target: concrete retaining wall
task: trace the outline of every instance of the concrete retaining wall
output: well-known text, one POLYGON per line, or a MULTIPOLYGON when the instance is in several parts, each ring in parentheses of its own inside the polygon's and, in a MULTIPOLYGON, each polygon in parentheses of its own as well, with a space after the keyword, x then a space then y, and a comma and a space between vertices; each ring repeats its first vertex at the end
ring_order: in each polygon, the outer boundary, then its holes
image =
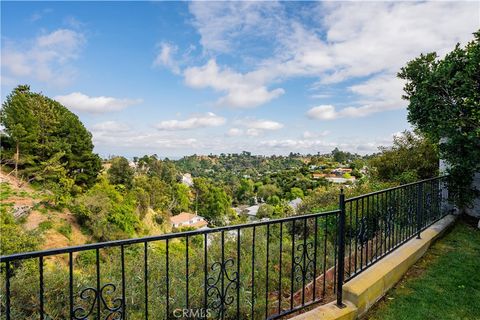
POLYGON ((343 320, 349 320, 356 319, 366 313, 370 307, 384 296, 388 290, 392 288, 415 262, 423 256, 432 243, 446 231, 456 221, 456 216, 452 215, 448 215, 421 233, 421 239, 412 239, 385 257, 353 279, 346 283, 343 287, 345 308, 338 308, 334 302, 320 306, 303 314, 294 317, 295 320, 332 320, 336 319, 343 320))

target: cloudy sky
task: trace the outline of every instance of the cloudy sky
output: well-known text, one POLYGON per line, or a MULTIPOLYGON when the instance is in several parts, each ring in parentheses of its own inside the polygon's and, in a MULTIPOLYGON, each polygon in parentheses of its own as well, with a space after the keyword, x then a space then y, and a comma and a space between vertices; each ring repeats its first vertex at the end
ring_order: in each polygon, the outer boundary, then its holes
POLYGON ((172 157, 195 153, 200 154, 249 151, 261 154, 285 154, 291 152, 328 152, 335 147, 363 154, 376 151, 378 146, 390 144, 393 134, 409 128, 406 118, 406 102, 401 99, 403 83, 395 75, 405 63, 422 53, 435 51, 442 55, 453 49, 457 42, 464 44, 473 38, 472 33, 480 28, 480 2, 376 2, 366 3, 344 2, 195 2, 191 3, 155 2, 1 2, 1 101, 16 85, 25 83, 62 103, 79 116, 93 134, 96 151, 103 156, 118 154, 128 156, 150 154, 172 157))

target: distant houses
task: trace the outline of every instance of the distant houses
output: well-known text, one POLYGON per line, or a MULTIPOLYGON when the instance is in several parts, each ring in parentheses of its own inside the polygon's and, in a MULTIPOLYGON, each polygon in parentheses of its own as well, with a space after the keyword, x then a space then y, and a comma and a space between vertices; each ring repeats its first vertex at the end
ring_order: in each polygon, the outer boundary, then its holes
POLYGON ((194 183, 193 180, 192 175, 189 173, 184 173, 181 178, 181 182, 185 185, 189 187, 192 187, 194 183))
POLYGON ((192 213, 184 212, 180 213, 180 214, 170 217, 170 221, 172 225, 174 228, 187 227, 192 227, 198 229, 202 229, 207 227, 208 223, 204 218, 198 215, 192 213))
POLYGON ((296 212, 299 206, 302 202, 303 200, 300 198, 296 198, 288 202, 288 205, 296 212))
POLYGON ((353 169, 349 168, 337 167, 339 168, 332 169, 329 173, 315 172, 312 173, 312 179, 316 179, 317 180, 323 178, 333 183, 346 183, 353 182, 357 179, 353 176, 351 176, 352 170, 353 169))
POLYGON ((258 204, 247 207, 243 210, 243 214, 244 213, 251 219, 256 219, 257 214, 260 207, 260 205, 258 204))

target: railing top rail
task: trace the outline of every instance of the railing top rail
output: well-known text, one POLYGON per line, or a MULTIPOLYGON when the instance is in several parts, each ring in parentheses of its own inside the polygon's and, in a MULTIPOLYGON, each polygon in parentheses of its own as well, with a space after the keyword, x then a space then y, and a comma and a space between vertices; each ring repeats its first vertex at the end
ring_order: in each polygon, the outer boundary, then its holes
POLYGON ((411 183, 401 185, 385 189, 384 189, 361 195, 352 197, 345 200, 345 202, 349 202, 361 199, 366 197, 371 196, 382 193, 411 186, 416 185, 423 183, 448 177, 448 175, 441 175, 443 176, 439 176, 422 180, 411 183))
POLYGON ((274 219, 266 221, 261 221, 243 224, 225 226, 202 230, 196 230, 173 233, 137 238, 118 240, 88 244, 77 246, 73 246, 55 249, 12 254, 4 256, 0 256, 0 263, 33 258, 43 257, 74 252, 79 252, 89 250, 100 249, 148 242, 157 241, 175 238, 183 238, 189 236, 193 236, 242 229, 274 224, 291 221, 308 219, 323 216, 337 215, 341 210, 332 210, 330 211, 313 213, 313 214, 296 215, 284 218, 274 219))

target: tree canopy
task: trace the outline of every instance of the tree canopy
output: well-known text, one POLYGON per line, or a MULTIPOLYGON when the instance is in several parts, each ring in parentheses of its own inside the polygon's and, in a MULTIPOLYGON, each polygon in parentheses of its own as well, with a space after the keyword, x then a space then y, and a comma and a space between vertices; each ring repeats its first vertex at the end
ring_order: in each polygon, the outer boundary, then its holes
POLYGON ((381 147, 381 153, 371 159, 370 163, 374 170, 375 177, 382 181, 395 181, 401 183, 408 183, 416 181, 420 179, 424 179, 437 176, 438 172, 438 159, 436 147, 427 137, 407 131, 402 134, 395 136, 391 147, 381 147))
POLYGON ((477 191, 472 186, 473 176, 480 168, 480 30, 474 33, 474 39, 463 48, 458 43, 453 51, 447 54, 443 59, 439 59, 436 53, 423 54, 411 61, 399 72, 398 76, 406 81, 403 98, 409 100, 408 111, 408 119, 414 126, 434 140, 439 142, 440 157, 448 162, 451 182, 453 182, 452 193, 458 205, 462 207, 469 204, 477 191))
POLYGON ((86 129, 76 115, 59 103, 39 93, 30 92, 30 86, 22 85, 15 88, 2 105, 0 123, 4 126, 6 135, 2 141, 2 162, 13 162, 8 160, 14 158, 15 167, 25 177, 30 180, 44 180, 45 166, 51 159, 56 159, 56 165, 62 166, 66 172, 66 176, 74 181, 75 185, 82 187, 89 187, 94 184, 98 173, 101 167, 101 162, 99 156, 93 152, 92 134, 86 129))

